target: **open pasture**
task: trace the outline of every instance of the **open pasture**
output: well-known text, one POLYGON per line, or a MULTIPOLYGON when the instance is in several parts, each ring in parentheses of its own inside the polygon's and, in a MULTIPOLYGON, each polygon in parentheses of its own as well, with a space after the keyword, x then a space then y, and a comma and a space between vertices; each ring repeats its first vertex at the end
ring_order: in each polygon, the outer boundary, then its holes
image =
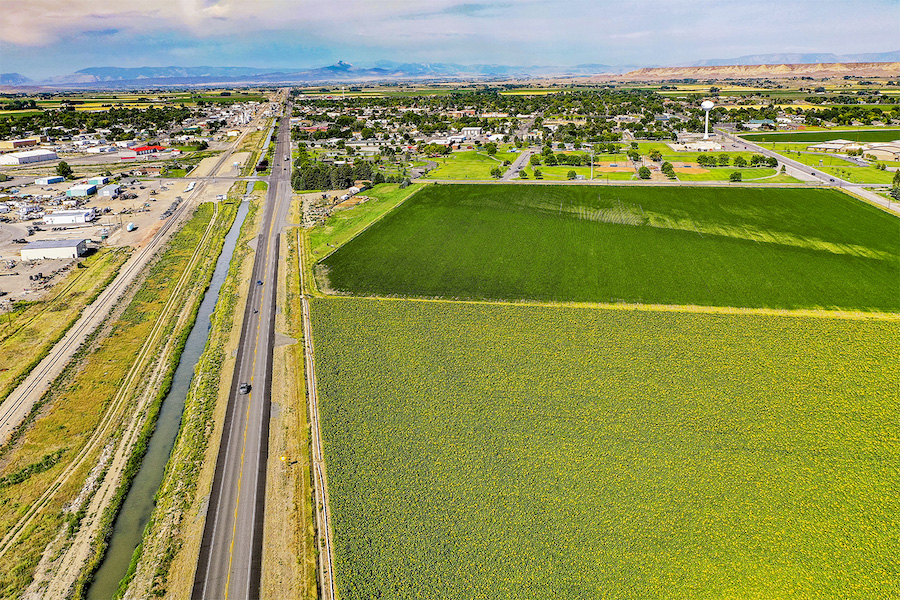
POLYGON ((894 217, 833 190, 696 187, 607 187, 567 186, 435 185, 427 187, 318 264, 321 287, 355 295, 411 296, 480 299, 600 302, 787 308, 813 308, 900 311, 900 230, 894 217))
POLYGON ((491 170, 499 167, 504 174, 508 167, 503 165, 504 160, 514 161, 518 157, 518 153, 499 151, 493 158, 485 152, 473 151, 453 152, 444 156, 428 159, 437 163, 438 167, 427 174, 428 179, 440 179, 463 180, 467 179, 480 180, 488 180, 492 178, 491 170))
POLYGON ((334 528, 336 576, 340 598, 552 599, 643 598, 889 598, 900 586, 896 558, 900 550, 900 430, 896 420, 900 371, 894 342, 900 334, 899 321, 482 304, 423 301, 330 298, 313 300, 312 309, 324 441, 334 528))

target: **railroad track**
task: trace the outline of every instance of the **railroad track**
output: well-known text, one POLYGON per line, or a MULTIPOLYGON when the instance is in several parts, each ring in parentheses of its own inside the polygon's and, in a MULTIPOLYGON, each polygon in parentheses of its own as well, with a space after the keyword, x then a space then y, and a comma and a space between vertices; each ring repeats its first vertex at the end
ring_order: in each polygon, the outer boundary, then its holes
MULTIPOLYGON (((154 235, 138 257, 127 262, 113 281, 84 311, 82 315, 21 385, 10 393, 0 407, 0 443, 4 443, 15 428, 27 415, 27 411, 23 414, 21 409, 31 395, 50 384, 48 378, 55 369, 67 363, 74 352, 97 325, 102 316, 109 311, 115 301, 131 283, 133 278, 159 249, 161 243, 180 219, 191 203, 192 196, 202 190, 200 185, 188 200, 182 203, 154 235)), ((38 398, 34 398, 27 407, 29 411, 38 398)))
POLYGON ((31 504, 16 524, 12 526, 0 542, 0 559, 14 546, 41 510, 47 506, 57 492, 87 460, 93 453, 101 448, 114 427, 119 425, 120 412, 132 395, 134 386, 139 383, 145 368, 160 346, 161 338, 169 322, 184 306, 182 294, 191 278, 196 265, 207 250, 207 245, 218 215, 218 204, 214 204, 214 213, 202 237, 155 323, 107 410, 91 436, 71 462, 36 501, 31 504))

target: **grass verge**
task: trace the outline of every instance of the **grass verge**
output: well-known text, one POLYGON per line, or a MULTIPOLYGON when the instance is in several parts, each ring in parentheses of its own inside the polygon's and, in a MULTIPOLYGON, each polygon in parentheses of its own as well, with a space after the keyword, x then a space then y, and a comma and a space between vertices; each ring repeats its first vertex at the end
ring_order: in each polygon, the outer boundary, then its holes
POLYGON ((131 253, 131 248, 102 249, 93 255, 79 262, 72 272, 55 286, 47 300, 28 303, 21 309, 0 316, 0 371, 0 403, 4 400, 27 376, 80 317, 84 309, 109 285, 131 253))
MULTIPOLYGON (((5 533, 69 464, 91 436, 119 389, 178 279, 191 257, 213 213, 211 205, 203 205, 172 239, 163 253, 148 268, 140 284, 136 285, 127 307, 100 329, 105 334, 92 337, 61 375, 6 447, 2 473, 14 472, 48 454, 64 448, 60 462, 48 470, 33 475, 25 481, 0 491, 0 532, 5 533)), ((34 568, 44 548, 68 518, 66 508, 82 489, 91 461, 87 461, 80 471, 69 478, 30 526, 31 532, 23 537, 15 548, 0 559, 0 597, 20 595, 31 580, 34 568)), ((121 429, 111 434, 111 441, 115 441, 121 433, 121 429)))
POLYGON ((242 284, 251 268, 253 252, 247 244, 255 235, 258 225, 258 204, 253 202, 244 223, 211 321, 210 335, 205 349, 198 362, 186 401, 181 426, 156 498, 156 505, 141 546, 135 553, 127 580, 120 585, 120 593, 129 593, 137 597, 189 597, 205 516, 204 496, 211 484, 221 430, 217 424, 222 422, 234 363, 233 350, 237 347, 243 306, 247 298, 242 284))
POLYGON ((315 227, 309 231, 309 250, 314 260, 319 260, 357 235, 373 223, 377 221, 422 188, 424 184, 413 184, 401 189, 398 184, 380 184, 363 193, 371 198, 367 203, 357 205, 351 209, 337 212, 330 216, 323 225, 315 227))
POLYGON ((262 598, 275 600, 286 598, 313 600, 318 597, 310 469, 309 436, 305 390, 300 281, 300 228, 286 229, 281 239, 283 260, 279 268, 279 305, 284 309, 276 315, 276 332, 291 339, 278 338, 273 357, 272 410, 269 444, 269 456, 263 548, 262 598))

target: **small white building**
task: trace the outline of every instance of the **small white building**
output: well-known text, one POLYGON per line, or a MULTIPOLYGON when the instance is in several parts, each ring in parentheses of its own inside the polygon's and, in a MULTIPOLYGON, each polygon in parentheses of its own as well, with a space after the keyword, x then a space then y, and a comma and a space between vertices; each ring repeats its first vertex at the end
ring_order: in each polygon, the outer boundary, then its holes
POLYGON ((114 184, 110 184, 100 189, 98 195, 102 197, 109 197, 114 198, 118 196, 120 191, 120 186, 114 184))
POLYGON ((97 217, 94 208, 83 208, 85 209, 55 211, 45 215, 43 219, 45 224, 54 226, 61 225, 67 225, 84 224, 92 221, 97 217))
POLYGON ((97 190, 97 186, 94 184, 80 184, 70 188, 66 192, 66 197, 86 197, 95 194, 97 190))
POLYGON ((35 185, 48 185, 58 183, 65 181, 65 178, 61 176, 49 176, 47 177, 39 178, 35 180, 35 185))
POLYGON ((83 239, 74 239, 70 240, 45 240, 28 243, 21 249, 21 259, 26 260, 65 259, 74 259, 85 254, 87 250, 87 240, 83 239))
POLYGON ((114 146, 103 145, 105 146, 96 146, 87 148, 86 152, 93 154, 110 153, 115 152, 119 149, 114 146))
POLYGON ((14 152, 0 156, 0 165, 19 165, 54 160, 58 158, 56 152, 44 149, 37 149, 28 151, 14 152))
POLYGON ((110 181, 110 177, 104 176, 98 176, 87 179, 87 183, 90 184, 97 185, 97 186, 106 184, 110 181))
POLYGON ((460 133, 468 139, 479 137, 483 135, 483 131, 481 127, 463 127, 460 133))

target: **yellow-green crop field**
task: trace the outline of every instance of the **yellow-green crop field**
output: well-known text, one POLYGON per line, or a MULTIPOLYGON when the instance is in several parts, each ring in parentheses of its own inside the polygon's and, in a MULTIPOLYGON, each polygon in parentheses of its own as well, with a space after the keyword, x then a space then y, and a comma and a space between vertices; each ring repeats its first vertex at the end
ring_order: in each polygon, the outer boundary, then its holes
POLYGON ((895 598, 900 585, 900 362, 897 358, 900 317, 846 318, 759 314, 734 314, 432 301, 317 298, 312 305, 317 368, 335 541, 336 575, 340 598, 545 599, 651 598, 895 598))

